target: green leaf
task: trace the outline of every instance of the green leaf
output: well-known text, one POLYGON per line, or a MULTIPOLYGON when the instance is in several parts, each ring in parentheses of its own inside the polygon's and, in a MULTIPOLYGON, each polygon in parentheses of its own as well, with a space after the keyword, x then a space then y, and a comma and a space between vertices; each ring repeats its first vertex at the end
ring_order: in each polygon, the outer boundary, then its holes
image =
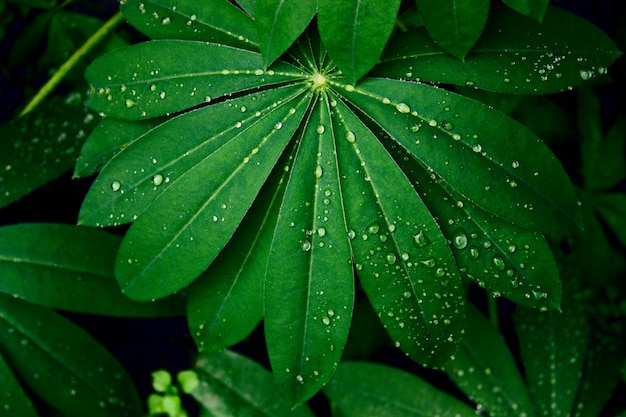
POLYGON ((152 39, 175 39, 203 41, 226 45, 255 51, 259 48, 255 25, 251 17, 226 0, 197 1, 193 0, 127 0, 121 3, 121 10, 129 23, 152 39))
POLYGON ((517 417, 523 415, 530 417, 536 416, 533 404, 528 394, 526 387, 510 351, 499 332, 493 326, 473 305, 467 303, 467 328, 463 339, 454 359, 446 367, 447 373, 459 388, 471 399, 487 411, 491 415, 517 417))
POLYGON ((302 404, 316 393, 331 377, 340 359, 349 331, 354 300, 354 279, 350 248, 345 217, 340 163, 337 159, 339 137, 333 129, 328 99, 319 101, 303 128, 280 210, 268 261, 265 285, 265 333, 268 351, 275 379, 291 403, 295 405, 302 404))
POLYGON ((348 86, 340 93, 364 112, 426 168, 441 178, 447 186, 491 213, 524 227, 558 236, 577 231, 581 221, 577 198, 567 175, 556 158, 540 139, 508 116, 462 96, 424 84, 382 79, 369 79, 360 83, 358 87, 348 86))
POLYGON ((353 0, 347 1, 319 0, 318 10, 318 25, 321 38, 324 45, 332 59, 346 76, 350 83, 354 84, 376 64, 393 29, 400 4, 400 0, 386 0, 382 1, 368 0, 353 0))
POLYGON ((200 351, 208 352, 221 350, 240 342, 257 326, 263 315, 264 282, 270 248, 288 173, 288 160, 293 158, 292 152, 287 152, 277 165, 255 202, 229 242, 216 259, 189 290, 188 311, 188 320, 190 331, 200 351))
POLYGON ((549 6, 550 0, 503 0, 504 3, 513 9, 520 13, 538 21, 541 22, 549 6))
POLYGON ((403 371, 379 364, 364 362, 344 362, 339 367, 335 375, 324 390, 333 405, 339 409, 341 417, 430 417, 438 415, 445 416, 472 417, 476 415, 473 409, 443 391, 437 389, 415 376, 403 371))
POLYGON ((447 54, 430 39, 424 29, 416 29, 393 38, 381 57, 382 63, 373 70, 373 75, 467 86, 504 93, 521 94, 544 94, 569 90, 607 72, 607 68, 621 53, 607 35, 594 25, 566 11, 554 8, 548 9, 542 25, 507 8, 493 10, 481 37, 465 60, 461 61, 447 54))
POLYGON ((255 13, 257 32, 263 57, 264 66, 267 67, 283 54, 305 30, 314 16, 317 10, 317 0, 257 0, 255 6, 255 13))
POLYGON ((38 414, 35 408, 6 362, 1 353, 0 354, 0 378, 3 382, 3 388, 0 392, 0 403, 3 404, 2 408, 2 412, 21 417, 37 417, 38 414))
POLYGON ((241 8, 251 16, 255 16, 255 12, 256 0, 236 0, 237 5, 241 8))
POLYGON ((485 26, 489 12, 489 0, 416 0, 418 9, 423 19, 425 28, 438 46, 447 52, 460 59, 465 57, 479 38, 485 26))
POLYGON ((113 275, 114 260, 121 238, 102 231, 60 224, 18 224, 0 228, 0 292, 38 304, 54 308, 92 314, 103 314, 111 316, 127 316, 144 317, 176 315, 181 313, 183 306, 180 299, 169 299, 154 303, 139 304, 122 295, 113 275))
POLYGON ((223 45, 191 41, 169 40, 159 40, 138 44, 106 54, 92 63, 87 70, 86 77, 92 86, 88 103, 91 108, 117 118, 135 120, 164 115, 206 103, 220 96, 258 87, 274 85, 278 83, 303 79, 305 75, 299 69, 279 61, 270 70, 263 70, 263 63, 260 54, 223 45), (123 67, 118 64, 124 62, 123 67))
POLYGON ((17 300, 5 295, 0 295, 0 333, 4 335, 0 340, 0 350, 21 381, 46 402, 55 408, 69 415, 109 416, 140 416, 141 406, 138 395, 132 382, 121 365, 100 345, 96 342, 83 330, 51 310, 17 300))
POLYGON ((305 405, 292 410, 290 405, 285 398, 281 396, 272 378, 271 373, 255 362, 230 350, 217 353, 209 354, 200 354, 197 360, 196 371, 201 382, 192 395, 211 415, 217 415, 227 417, 313 417, 314 415, 305 405))
POLYGON ((335 103, 333 118, 334 131, 338 139, 338 155, 342 172, 349 173, 342 181, 342 193, 357 272, 367 296, 395 344, 414 360, 428 366, 437 367, 448 361, 456 349, 463 326, 463 292, 457 268, 445 238, 428 210, 407 179, 371 130, 342 102, 333 96, 331 105, 335 103))
MULTIPOLYGON (((303 93, 299 96, 281 96, 285 101, 276 101, 276 106, 242 124, 240 128, 228 129, 220 148, 207 156, 203 154, 197 163, 171 181, 171 185, 161 193, 148 210, 142 213, 128 231, 118 253, 115 274, 124 292, 135 300, 148 300, 168 295, 182 288, 194 280, 211 263, 233 234, 302 119, 310 97, 303 93)), ((240 108, 231 111, 242 113, 240 108)))
POLYGON ((36 188, 57 177, 72 167, 86 136, 95 125, 93 113, 84 109, 81 94, 72 92, 66 98, 56 97, 42 104, 41 108, 25 116, 3 124, 2 127, 4 140, 0 141, 0 207, 3 207, 27 194, 36 188))
POLYGON ((626 247, 626 195, 623 193, 606 193, 593 197, 594 208, 600 215, 602 219, 608 225, 610 230, 618 239, 622 246, 626 247))
POLYGON ((535 402, 539 416, 564 416, 569 415, 574 402, 583 365, 588 338, 588 325, 586 313, 586 304, 580 295, 573 296, 567 291, 561 312, 540 312, 520 307, 515 313, 514 317, 519 340, 522 358, 530 392, 535 402))

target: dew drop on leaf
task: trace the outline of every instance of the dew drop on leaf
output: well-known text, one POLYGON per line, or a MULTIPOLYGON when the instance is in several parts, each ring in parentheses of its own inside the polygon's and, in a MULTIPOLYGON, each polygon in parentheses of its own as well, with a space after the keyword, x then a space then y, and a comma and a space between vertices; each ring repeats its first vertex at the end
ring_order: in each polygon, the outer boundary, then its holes
POLYGON ((410 112, 410 108, 407 104, 403 103, 399 103, 396 106, 396 110, 397 108, 398 112, 405 114, 410 112))
POLYGON ((367 231, 372 234, 376 234, 378 233, 380 229, 380 225, 376 222, 375 222, 368 226, 367 231))
POLYGON ((454 246, 458 249, 463 249, 467 247, 468 243, 468 238, 464 230, 460 229, 456 232, 453 242, 454 246))
POLYGON ((415 246, 419 248, 426 246, 431 242, 423 231, 419 231, 416 235, 413 236, 413 241, 415 246))
POLYGON ((155 186, 158 186, 162 184, 164 179, 162 175, 161 174, 157 174, 153 176, 152 181, 155 186))
POLYGON ((114 181, 111 185, 111 189, 115 192, 119 191, 121 187, 121 183, 118 181, 114 181))

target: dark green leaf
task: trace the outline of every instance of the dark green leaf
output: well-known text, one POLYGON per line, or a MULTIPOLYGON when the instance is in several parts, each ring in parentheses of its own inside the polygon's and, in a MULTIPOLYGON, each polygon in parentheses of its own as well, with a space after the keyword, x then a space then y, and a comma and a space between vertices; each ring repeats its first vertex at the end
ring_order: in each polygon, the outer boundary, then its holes
POLYGON ((345 139, 333 129, 330 107, 326 98, 316 106, 304 126, 283 199, 269 256, 265 286, 265 332, 269 356, 276 381, 292 404, 302 404, 316 393, 331 377, 339 361, 348 336, 354 299, 354 276, 344 206, 341 163, 337 158, 339 142, 345 139))
POLYGON ((423 166, 440 177, 449 187, 491 213, 522 226, 557 236, 577 231, 580 224, 580 211, 574 189, 559 162, 541 140, 518 123, 501 113, 464 97, 425 84, 381 79, 369 79, 360 83, 358 87, 348 86, 340 92, 380 125, 391 137, 405 148, 423 166))
POLYGON ((489 0, 415 0, 427 31, 439 47, 458 58, 463 59, 471 49, 479 38, 485 26, 489 12, 489 0))
POLYGON ((374 69, 373 74, 381 76, 462 85, 504 93, 523 94, 542 94, 563 91, 574 88, 595 77, 605 74, 609 65, 621 54, 614 43, 596 26, 564 10, 549 8, 542 25, 505 7, 493 10, 482 36, 465 60, 461 61, 447 54, 430 39, 424 29, 417 29, 398 36, 392 40, 382 56, 382 64, 374 69))
POLYGON ((347 1, 319 0, 318 23, 321 38, 331 58, 353 84, 365 74, 378 62, 382 51, 392 31, 400 4, 400 0, 351 0, 347 1))
POLYGON ((41 105, 41 108, 23 117, 2 125, 3 138, 0 142, 0 208, 17 200, 34 189, 57 177, 72 167, 86 136, 95 125, 93 113, 84 110, 81 94, 73 93, 64 98, 56 97, 41 105))
POLYGON ((333 124, 338 139, 338 153, 341 169, 345 177, 342 181, 342 194, 346 208, 346 215, 357 273, 368 298, 394 342, 415 361, 428 366, 437 367, 448 361, 456 349, 463 324, 463 291, 455 263, 445 238, 428 210, 407 179, 371 130, 342 102, 333 97, 330 104, 334 104, 333 124))
POLYGON ((626 194, 622 193, 606 193, 594 197, 594 207, 599 213, 602 219, 608 225, 610 230, 618 239, 623 246, 626 247, 626 194))
POLYGON ((236 0, 236 2, 239 6, 240 7, 250 15, 253 16, 255 15, 255 10, 256 0, 236 0))
POLYGON ((286 51, 303 32, 305 30, 317 11, 317 0, 257 0, 255 6, 255 14, 257 30, 263 61, 266 68, 270 65, 286 51))
POLYGON ((522 14, 541 22, 549 6, 550 0, 502 0, 505 4, 522 14))
POLYGON ((571 133, 575 129, 574 124, 574 117, 562 107, 547 97, 539 96, 525 96, 518 107, 511 115, 515 119, 531 130, 550 146, 559 140, 565 141, 569 142, 571 133))
MULTIPOLYGON (((257 116, 245 117, 239 128, 227 129, 223 145, 210 155, 203 154, 196 164, 172 180, 170 186, 161 193, 148 210, 142 213, 128 231, 118 253, 115 272, 124 292, 132 298, 139 300, 148 300, 165 296, 182 288, 194 280, 211 263, 233 234, 301 121, 311 97, 303 94, 295 97, 284 95, 276 102, 276 106, 257 116)), ((169 172, 164 172, 157 183, 164 184, 169 172)), ((241 108, 235 108, 230 111, 241 113, 241 108)), ((146 165, 152 163, 147 157, 146 165)), ((183 155, 188 148, 182 150, 183 155)))
POLYGON ((164 316, 180 314, 183 310, 182 300, 172 299, 164 300, 157 303, 136 303, 123 296, 113 275, 114 260, 121 238, 102 231, 60 224, 19 224, 0 228, 0 292, 38 304, 59 309, 94 314, 104 314, 114 316, 164 316))
POLYGON ((127 0, 122 2, 121 9, 129 23, 152 39, 178 39, 204 41, 257 51, 259 47, 254 21, 245 13, 226 0, 197 1, 193 0, 127 0))
POLYGON ((521 307, 515 312, 515 322, 520 345, 522 358, 530 392, 535 402, 539 415, 553 417, 570 415, 578 387, 587 345, 588 326, 586 312, 586 304, 580 295, 574 297, 568 290, 561 311, 540 312, 521 307))
POLYGON ((290 404, 282 397, 273 380, 271 373, 255 362, 239 354, 229 351, 225 351, 217 353, 199 355, 195 369, 201 381, 200 385, 191 393, 194 397, 212 416, 235 417, 314 417, 313 413, 305 405, 292 410, 290 404))
POLYGON ((22 388, 20 384, 0 352, 0 380, 2 380, 2 389, 0 392, 0 404, 3 404, 0 413, 7 416, 11 415, 23 417, 37 417, 38 415, 32 403, 22 388))
POLYGON ((114 51, 94 61, 87 70, 86 77, 93 87, 87 104, 96 110, 117 118, 133 120, 158 116, 187 109, 210 101, 223 95, 263 86, 269 86, 282 82, 303 79, 306 75, 293 66, 278 61, 270 70, 263 70, 263 63, 260 54, 223 45, 191 41, 169 40, 160 40, 137 44, 131 47, 114 51), (123 67, 118 64, 124 62, 123 67))
POLYGON ((468 325, 460 346, 454 358, 446 367, 447 373, 458 386, 475 402, 485 409, 491 416, 507 416, 516 417, 523 416, 532 417, 536 415, 525 385, 511 353, 500 334, 486 318, 472 304, 467 304, 467 319, 468 325))
POLYGON ((342 417, 423 417, 442 416, 475 417, 475 411, 455 398, 442 391, 435 388, 415 376, 400 370, 374 363, 360 362, 345 362, 340 365, 335 375, 324 391, 334 406, 338 408, 342 417))
POLYGON ((69 415, 102 417, 125 416, 140 416, 141 406, 138 395, 132 382, 121 365, 100 345, 96 342, 83 330, 53 311, 24 302, 5 295, 0 295, 0 333, 4 335, 0 340, 0 351, 22 381, 47 403, 69 415))

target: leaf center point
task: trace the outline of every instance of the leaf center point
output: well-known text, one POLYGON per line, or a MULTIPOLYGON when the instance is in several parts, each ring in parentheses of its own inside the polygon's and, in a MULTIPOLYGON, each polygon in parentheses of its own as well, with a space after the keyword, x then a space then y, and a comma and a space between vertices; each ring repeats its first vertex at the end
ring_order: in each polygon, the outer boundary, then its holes
POLYGON ((317 72, 316 72, 311 75, 309 79, 311 83, 311 89, 315 92, 319 92, 325 90, 327 87, 327 83, 328 79, 327 78, 324 74, 317 72))

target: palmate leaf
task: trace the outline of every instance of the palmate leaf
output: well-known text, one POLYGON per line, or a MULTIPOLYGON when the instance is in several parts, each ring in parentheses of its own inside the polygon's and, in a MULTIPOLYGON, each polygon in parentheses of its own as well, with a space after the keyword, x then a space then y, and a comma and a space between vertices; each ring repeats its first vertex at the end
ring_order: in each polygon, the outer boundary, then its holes
POLYGON ((613 42, 596 26, 566 11, 554 8, 548 10, 541 25, 507 8, 500 8, 492 11, 481 38, 463 61, 449 55, 433 42, 422 27, 392 38, 381 58, 381 63, 372 71, 373 75, 467 86, 503 93, 522 94, 543 94, 569 90, 606 73, 608 67, 621 54, 613 42))

